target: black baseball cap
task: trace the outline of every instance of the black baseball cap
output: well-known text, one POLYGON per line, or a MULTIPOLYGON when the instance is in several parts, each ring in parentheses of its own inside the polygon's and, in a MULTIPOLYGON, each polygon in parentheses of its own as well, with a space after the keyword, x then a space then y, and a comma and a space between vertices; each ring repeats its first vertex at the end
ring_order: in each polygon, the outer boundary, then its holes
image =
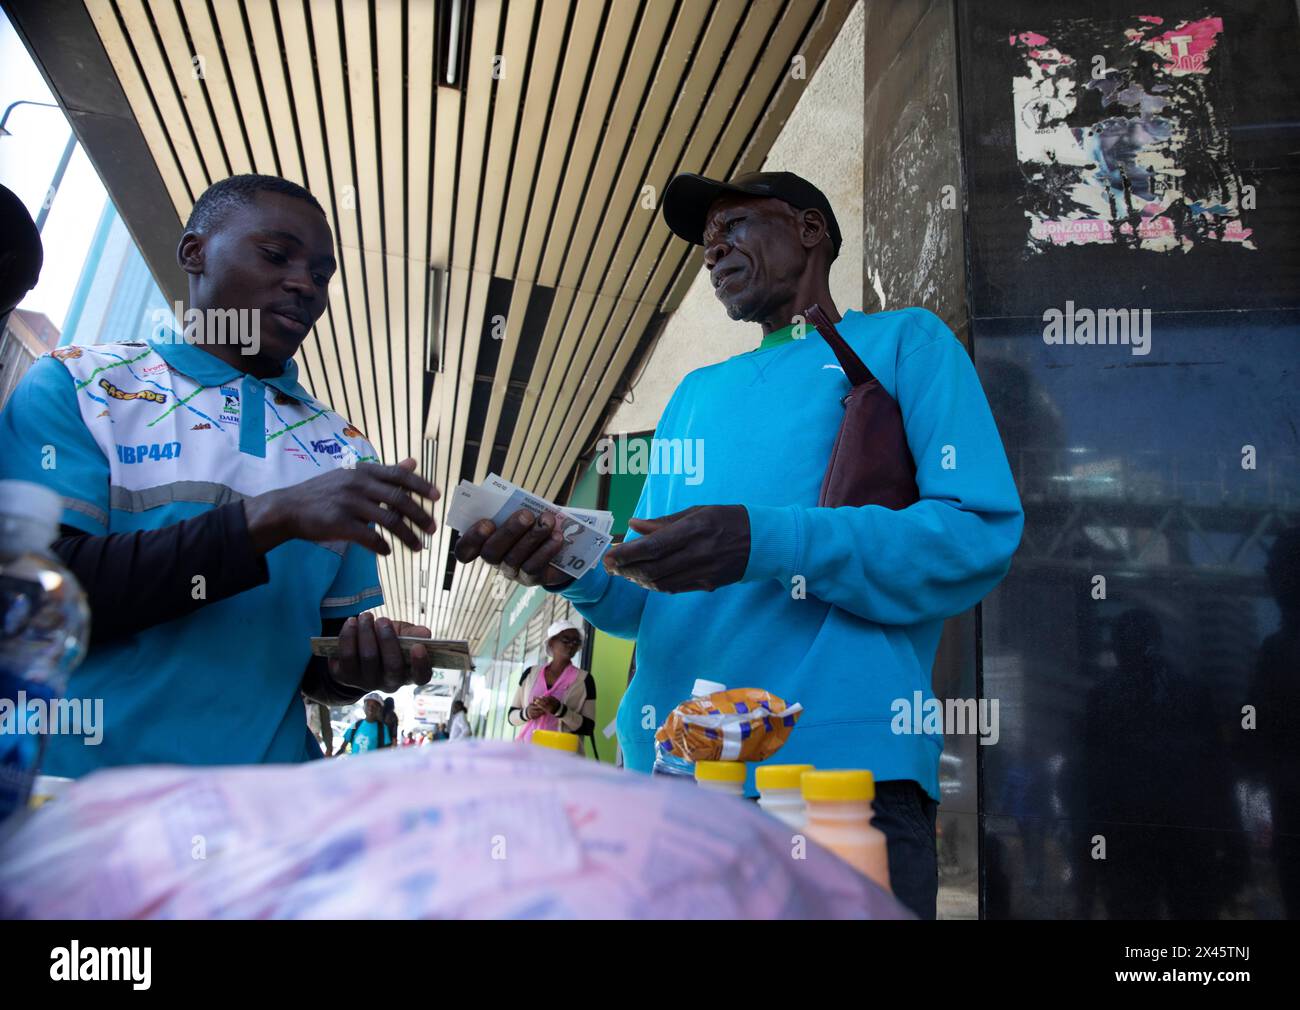
POLYGON ((756 172, 743 175, 729 182, 713 180, 691 173, 680 174, 671 181, 665 191, 662 205, 665 222, 674 233, 693 244, 703 245, 703 232, 709 208, 719 197, 730 194, 772 198, 781 200, 798 210, 817 209, 825 216, 834 251, 838 256, 842 239, 838 223, 829 202, 823 192, 804 178, 789 172, 756 172))

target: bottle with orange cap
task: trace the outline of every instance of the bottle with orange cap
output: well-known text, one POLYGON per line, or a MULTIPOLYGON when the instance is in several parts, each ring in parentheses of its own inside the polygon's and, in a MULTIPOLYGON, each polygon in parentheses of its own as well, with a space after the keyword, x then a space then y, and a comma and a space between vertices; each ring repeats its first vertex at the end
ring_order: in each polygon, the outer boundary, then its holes
POLYGON ((805 835, 835 853, 855 868, 887 890, 891 890, 889 878, 886 836, 871 824, 875 791, 872 772, 864 770, 815 770, 803 772, 800 781, 807 814, 805 835))

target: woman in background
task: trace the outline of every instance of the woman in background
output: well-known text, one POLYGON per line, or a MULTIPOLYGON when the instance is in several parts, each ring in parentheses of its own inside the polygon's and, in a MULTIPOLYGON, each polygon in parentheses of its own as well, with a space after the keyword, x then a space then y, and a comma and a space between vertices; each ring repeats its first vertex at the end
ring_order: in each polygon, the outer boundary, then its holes
POLYGON ((550 662, 524 670, 508 712, 510 725, 523 727, 516 740, 528 742, 536 730, 557 730, 579 735, 579 753, 585 753, 581 737, 593 734, 596 703, 596 689, 593 677, 575 666, 572 661, 582 646, 582 633, 572 621, 562 620, 552 624, 547 631, 546 648, 550 662))
POLYGON ((395 710, 395 699, 390 696, 384 698, 383 707, 383 720, 389 731, 390 739, 395 743, 399 738, 399 726, 398 717, 395 710))
POLYGON ((452 741, 473 736, 466 713, 466 708, 462 700, 458 699, 452 703, 450 722, 450 740, 452 741))

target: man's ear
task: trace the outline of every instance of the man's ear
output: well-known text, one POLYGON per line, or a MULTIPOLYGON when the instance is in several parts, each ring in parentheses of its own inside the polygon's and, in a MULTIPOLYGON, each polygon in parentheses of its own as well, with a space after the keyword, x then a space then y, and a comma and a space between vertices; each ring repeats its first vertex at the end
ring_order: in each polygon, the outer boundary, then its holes
POLYGON ((205 238, 194 231, 186 231, 182 236, 178 244, 177 253, 177 263, 187 274, 198 275, 203 272, 205 256, 205 238))
POLYGON ((826 219, 822 212, 816 209, 806 209, 800 212, 801 218, 801 240, 804 247, 810 249, 816 246, 822 239, 828 235, 828 227, 826 219))

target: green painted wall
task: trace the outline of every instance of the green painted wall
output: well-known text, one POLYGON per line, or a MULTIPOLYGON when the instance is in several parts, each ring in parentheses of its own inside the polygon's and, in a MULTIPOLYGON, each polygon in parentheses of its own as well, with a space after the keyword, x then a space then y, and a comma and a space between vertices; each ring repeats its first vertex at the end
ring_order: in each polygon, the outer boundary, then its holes
POLYGON ((600 759, 611 764, 615 761, 616 737, 605 738, 604 731, 614 720, 627 684, 627 677, 635 642, 614 637, 596 629, 592 638, 593 654, 590 671, 596 683, 597 697, 596 730, 595 737, 600 759))
MULTIPOLYGON (((630 474, 614 473, 609 476, 609 495, 607 508, 614 514, 613 533, 619 538, 627 533, 627 521, 631 516, 639 499, 645 479, 645 474, 630 474)), ((628 453, 633 452, 632 446, 637 443, 649 443, 649 436, 628 436, 626 440, 628 453)))
MULTIPOLYGON (((476 657, 476 667, 488 675, 487 688, 492 689, 490 706, 474 720, 476 734, 489 738, 513 739, 516 731, 504 719, 518 678, 522 671, 522 653, 515 641, 531 616, 547 597, 543 590, 519 587, 514 590, 501 613, 492 623, 482 643, 483 655, 476 657), (499 649, 501 663, 493 670, 493 658, 499 649), (504 686, 504 695, 496 694, 504 686)), ((601 761, 613 764, 617 740, 604 737, 603 732, 614 720, 627 684, 627 676, 635 644, 596 630, 593 635, 591 670, 597 689, 596 740, 601 761)), ((645 476, 630 474, 599 474, 593 461, 577 483, 573 493, 564 504, 593 509, 598 507, 603 483, 608 482, 608 508, 614 515, 613 533, 616 540, 625 535, 629 518, 638 501, 645 476)), ((647 441, 646 437, 633 437, 627 441, 647 441)))
POLYGON ((598 505, 601 476, 593 466, 589 467, 576 484, 574 491, 566 504, 579 508, 596 509, 598 505))

